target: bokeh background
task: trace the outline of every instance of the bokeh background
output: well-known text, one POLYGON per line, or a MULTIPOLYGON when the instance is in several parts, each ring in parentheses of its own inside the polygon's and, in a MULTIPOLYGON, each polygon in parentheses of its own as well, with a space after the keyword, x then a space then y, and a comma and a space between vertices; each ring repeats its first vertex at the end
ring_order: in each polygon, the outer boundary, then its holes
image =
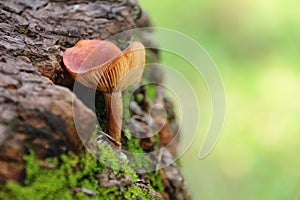
MULTIPOLYGON (((175 0, 154 1, 150 0, 140 0, 140 4, 150 15, 155 26, 163 27, 177 30, 190 36, 205 48, 218 67, 223 79, 226 95, 226 119, 222 135, 217 145, 207 158, 202 160, 198 158, 200 147, 203 141, 204 133, 209 123, 209 114, 205 114, 209 109, 201 109, 204 115, 197 138, 180 160, 187 185, 194 199, 215 200, 263 199, 267 200, 300 199, 300 64, 300 1, 294 0, 279 1, 273 0, 260 1, 240 0, 217 0, 209 1, 189 0, 185 1, 175 0)), ((198 107, 209 108, 209 99, 204 91, 198 91, 203 98, 198 107)), ((172 63, 171 57, 163 53, 161 62, 172 63)), ((174 67, 185 67, 183 63, 173 62, 174 67)), ((184 133, 183 137, 189 137, 189 133, 184 133)))

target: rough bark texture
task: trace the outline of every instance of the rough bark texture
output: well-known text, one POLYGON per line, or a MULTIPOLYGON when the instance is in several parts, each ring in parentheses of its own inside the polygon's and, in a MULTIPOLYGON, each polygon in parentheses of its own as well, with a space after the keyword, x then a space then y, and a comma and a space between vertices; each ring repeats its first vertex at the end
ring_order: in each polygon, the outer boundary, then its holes
MULTIPOLYGON (((105 39, 119 32, 136 27, 151 26, 148 16, 142 12, 138 4, 133 0, 102 1, 72 0, 67 1, 59 0, 5 0, 0 2, 0 182, 11 180, 22 181, 25 174, 23 156, 28 153, 29 148, 32 148, 40 159, 52 156, 57 156, 70 150, 75 152, 83 144, 77 135, 74 125, 73 113, 78 116, 77 120, 84 122, 80 125, 83 130, 87 130, 82 142, 89 140, 89 134, 93 131, 95 122, 97 118, 95 113, 90 110, 85 104, 72 93, 71 89, 74 81, 63 67, 62 56, 65 49, 72 46, 81 39, 105 39)), ((172 170, 177 169, 175 175, 182 177, 176 165, 170 170, 163 173, 163 180, 166 185, 166 193, 169 193, 169 197, 183 199, 185 191, 182 178, 180 183, 172 183, 172 170)), ((148 78, 161 82, 163 76, 159 71, 155 73, 148 73, 148 78)), ((149 59, 155 62, 158 58, 157 50, 153 49, 148 52, 149 59)), ((172 133, 164 137, 171 138, 172 133)), ((144 42, 151 42, 147 37, 144 42)), ((169 124, 166 128, 170 132, 169 124)))

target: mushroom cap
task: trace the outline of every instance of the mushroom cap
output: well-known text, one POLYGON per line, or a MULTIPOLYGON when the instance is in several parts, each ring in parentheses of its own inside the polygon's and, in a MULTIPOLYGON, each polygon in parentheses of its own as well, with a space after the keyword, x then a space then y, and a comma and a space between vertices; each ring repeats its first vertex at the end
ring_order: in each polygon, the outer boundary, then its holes
POLYGON ((101 91, 109 93, 122 91, 128 86, 140 81, 143 73, 145 62, 145 49, 142 43, 136 41, 130 44, 126 49, 122 51, 114 44, 112 42, 100 40, 81 40, 73 47, 66 50, 63 56, 63 61, 68 71, 77 81, 86 86, 91 88, 95 88, 101 91))

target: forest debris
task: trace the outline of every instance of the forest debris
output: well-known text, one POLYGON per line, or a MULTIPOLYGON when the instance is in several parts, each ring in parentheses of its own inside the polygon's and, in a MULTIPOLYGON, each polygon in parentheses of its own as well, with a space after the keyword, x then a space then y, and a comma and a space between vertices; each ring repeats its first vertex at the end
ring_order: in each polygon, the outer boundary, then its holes
POLYGON ((50 163, 43 160, 40 160, 39 162, 39 166, 45 168, 49 169, 53 169, 57 167, 54 163, 50 163))
POLYGON ((90 189, 86 188, 84 188, 74 187, 73 190, 75 192, 81 192, 89 196, 94 197, 96 194, 96 192, 90 189))

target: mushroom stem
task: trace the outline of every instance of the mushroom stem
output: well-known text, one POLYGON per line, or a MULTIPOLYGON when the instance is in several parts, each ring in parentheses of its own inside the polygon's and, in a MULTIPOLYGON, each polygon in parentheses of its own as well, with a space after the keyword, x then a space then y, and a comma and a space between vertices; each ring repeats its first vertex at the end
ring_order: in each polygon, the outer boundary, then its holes
POLYGON ((116 146, 120 148, 121 146, 121 138, 122 118, 123 112, 122 93, 120 92, 115 92, 113 93, 105 93, 105 98, 107 113, 107 126, 106 133, 112 137, 116 146))

